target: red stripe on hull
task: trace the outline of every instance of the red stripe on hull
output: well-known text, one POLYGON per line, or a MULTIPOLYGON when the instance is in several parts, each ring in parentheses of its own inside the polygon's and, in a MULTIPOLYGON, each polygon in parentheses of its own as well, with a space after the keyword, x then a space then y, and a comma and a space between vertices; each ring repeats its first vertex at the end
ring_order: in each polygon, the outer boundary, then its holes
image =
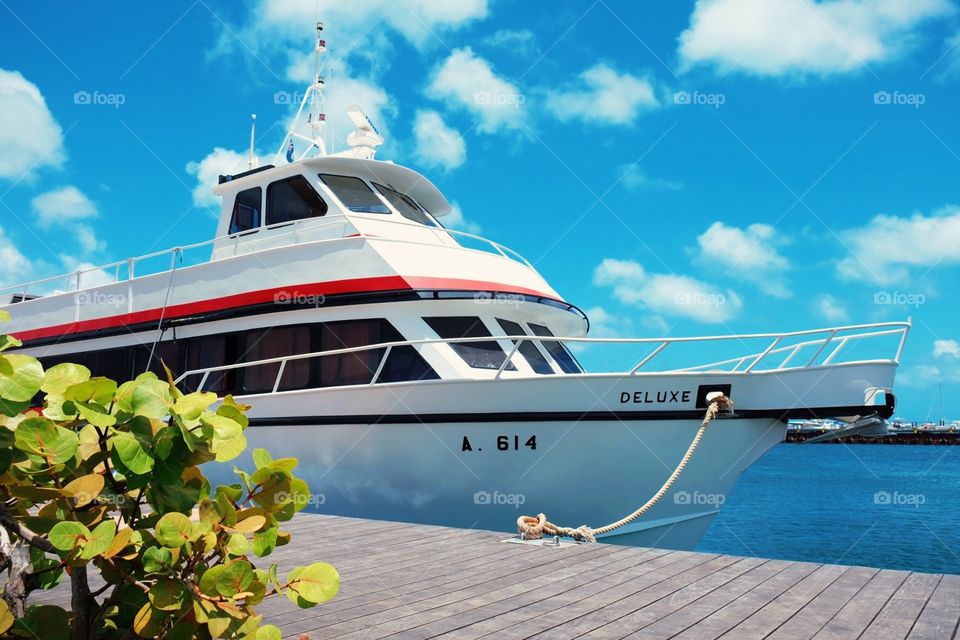
POLYGON ((159 321, 162 315, 165 319, 181 318, 196 314, 233 309, 276 301, 280 293, 290 297, 398 291, 407 291, 417 289, 473 291, 494 291, 529 295, 556 300, 553 296, 527 288, 482 281, 450 278, 384 276, 378 277, 293 285, 243 293, 206 300, 167 306, 166 312, 159 308, 41 328, 15 332, 15 336, 23 342, 56 336, 61 336, 159 321))

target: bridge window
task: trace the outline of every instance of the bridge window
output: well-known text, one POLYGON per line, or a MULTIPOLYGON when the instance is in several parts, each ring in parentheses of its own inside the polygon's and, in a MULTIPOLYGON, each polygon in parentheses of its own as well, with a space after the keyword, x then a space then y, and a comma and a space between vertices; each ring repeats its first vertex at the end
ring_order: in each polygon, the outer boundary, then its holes
POLYGON ((374 185, 380 192, 401 215, 411 220, 418 222, 427 226, 438 226, 437 224, 414 199, 389 187, 374 183, 374 185))
MULTIPOLYGON (((471 367, 482 369, 499 369, 506 359, 506 355, 496 340, 459 343, 449 343, 455 352, 471 367)), ((490 337, 491 333, 487 329, 479 317, 436 317, 423 319, 442 339, 490 337)), ((505 370, 517 370, 513 363, 508 363, 505 370)))
MULTIPOLYGON (((542 374, 553 374, 554 372, 551 366, 533 341, 523 341, 518 348, 519 353, 526 359, 535 373, 542 374)), ((506 334, 510 336, 515 336, 528 335, 523 329, 519 323, 503 319, 498 318, 497 321, 506 334)))
POLYGON ((229 233, 234 234, 259 228, 261 223, 260 215, 262 198, 262 190, 259 186, 239 192, 235 199, 229 233))
MULTIPOLYGON (((582 369, 574 357, 562 343, 558 341, 543 341, 542 344, 565 373, 583 373, 582 369)), ((535 335, 545 337, 552 337, 555 335, 545 326, 532 323, 528 323, 530 328, 535 335)))
POLYGON ((340 201, 352 212, 367 213, 389 214, 390 210, 370 188, 363 180, 355 177, 320 174, 321 179, 333 192, 340 201))
POLYGON ((267 226, 271 225, 315 217, 324 216, 328 210, 328 206, 305 177, 299 175, 271 183, 267 189, 267 226))

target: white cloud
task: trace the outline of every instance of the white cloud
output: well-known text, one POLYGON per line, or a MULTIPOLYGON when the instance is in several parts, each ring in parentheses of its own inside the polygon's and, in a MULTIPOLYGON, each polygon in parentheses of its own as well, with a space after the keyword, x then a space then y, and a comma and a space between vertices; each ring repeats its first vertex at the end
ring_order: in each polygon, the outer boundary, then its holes
POLYGON ((446 60, 436 69, 427 88, 427 96, 446 101, 451 107, 468 110, 478 121, 477 130, 484 133, 494 133, 501 130, 514 130, 522 128, 526 118, 525 97, 515 85, 496 74, 488 61, 476 55, 470 47, 455 49, 446 60))
POLYGON ((521 30, 501 29, 485 39, 483 43, 523 57, 528 57, 538 52, 535 35, 531 30, 521 30))
POLYGON ((679 55, 685 66, 712 64, 723 70, 731 69, 759 75, 844 73, 860 70, 863 66, 895 59, 916 39, 916 29, 924 20, 949 14, 954 10, 949 0, 873 0, 868 2, 861 0, 697 0, 689 26, 679 37, 679 55))
POLYGON ((186 171, 197 178, 197 185, 193 190, 193 199, 195 206, 204 208, 211 207, 218 207, 221 199, 212 192, 212 187, 218 183, 219 175, 230 175, 248 170, 248 153, 242 153, 216 146, 213 151, 200 161, 192 161, 186 165, 186 171))
POLYGON ((590 330, 589 337, 600 338, 615 338, 624 336, 629 334, 631 324, 630 319, 613 315, 602 307, 597 306, 587 309, 585 312, 590 322, 590 330))
MULTIPOLYGON (((0 287, 6 287, 16 285, 28 279, 31 268, 30 262, 19 250, 13 241, 5 233, 0 227, 0 287)), ((0 300, 0 304, 5 304, 10 299, 0 300)))
POLYGON ((418 110, 415 117, 413 126, 415 142, 414 154, 417 161, 430 167, 438 166, 447 171, 457 168, 465 162, 467 153, 465 141, 460 133, 446 124, 440 114, 431 110, 418 110))
MULTIPOLYGON (((61 255, 60 257, 64 265, 70 273, 82 272, 81 281, 81 288, 86 289, 97 287, 102 287, 116 282, 114 274, 97 268, 97 265, 89 262, 79 260, 73 256, 65 255, 61 255)), ((72 280, 72 284, 75 284, 75 280, 72 280)))
POLYGON ((675 191, 683 188, 683 183, 652 177, 647 174, 636 163, 620 166, 617 172, 620 177, 620 183, 627 189, 633 191, 639 190, 645 188, 650 188, 665 189, 675 191))
POLYGON ((622 125, 634 123, 641 111, 656 108, 660 104, 653 86, 649 80, 626 73, 620 73, 605 64, 601 63, 586 70, 579 75, 583 88, 571 89, 567 91, 548 91, 546 106, 561 122, 576 119, 595 124, 622 125))
POLYGON ((0 69, 0 112, 3 116, 0 120, 0 178, 17 179, 30 174, 34 169, 45 166, 61 166, 66 156, 61 128, 48 109, 45 101, 37 86, 25 79, 19 72, 0 69))
POLYGON ((477 235, 481 233, 482 229, 479 225, 466 219, 459 204, 455 202, 451 202, 451 212, 439 219, 445 227, 477 235))
POLYGON ((814 305, 816 312, 827 321, 838 323, 846 322, 849 316, 845 307, 835 298, 828 294, 824 294, 816 298, 814 305))
POLYGON ((594 284, 611 287, 615 297, 622 303, 643 307, 660 314, 687 318, 706 323, 721 323, 733 319, 742 309, 741 299, 734 291, 721 289, 688 276, 671 274, 648 274, 639 263, 631 260, 605 259, 594 271, 594 284))
POLYGON ((38 217, 41 227, 48 228, 55 224, 68 224, 75 221, 91 218, 97 216, 97 209, 87 196, 74 186, 66 186, 37 196, 32 199, 31 204, 34 212, 38 217))
POLYGON ((897 385, 924 387, 929 388, 929 384, 942 382, 944 377, 943 373, 937 366, 926 365, 921 364, 897 372, 897 385))
POLYGON ((893 284, 909 281, 913 270, 960 264, 960 207, 948 206, 930 216, 917 213, 910 217, 879 215, 862 227, 843 231, 840 235, 850 254, 841 260, 837 266, 839 275, 845 280, 859 280, 880 284, 893 284))
POLYGON ((960 358, 960 343, 952 339, 940 339, 934 341, 933 352, 934 357, 941 358, 939 357, 950 356, 954 358, 960 358))
POLYGON ((86 255, 104 247, 93 229, 83 221, 98 217, 97 207, 86 195, 74 186, 66 186, 36 196, 31 201, 31 207, 42 229, 48 229, 57 226, 67 229, 72 235, 74 241, 78 244, 82 254, 86 255))
POLYGON ((697 238, 699 247, 699 258, 705 262, 721 266, 728 273, 744 280, 752 282, 769 295, 781 298, 792 296, 784 281, 784 273, 789 267, 789 261, 778 252, 778 247, 785 244, 785 240, 779 237, 772 226, 759 223, 752 224, 743 229, 716 221, 697 238))

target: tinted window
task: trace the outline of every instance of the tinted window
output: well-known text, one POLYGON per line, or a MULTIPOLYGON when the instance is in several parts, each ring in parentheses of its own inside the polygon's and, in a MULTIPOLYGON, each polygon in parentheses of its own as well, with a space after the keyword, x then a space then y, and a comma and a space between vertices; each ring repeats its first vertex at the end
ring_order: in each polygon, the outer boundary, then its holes
MULTIPOLYGON (((227 336, 205 336, 186 341, 186 357, 185 370, 194 370, 222 366, 229 363, 227 357, 227 336)), ((211 372, 202 390, 206 391, 223 392, 230 388, 227 382, 231 372, 211 372)), ((204 374, 195 374, 184 380, 184 386, 190 391, 196 390, 204 374)))
POLYGON ((388 360, 377 381, 377 383, 439 379, 437 374, 416 350, 413 346, 392 347, 388 360))
MULTIPOLYGON (((480 341, 467 343, 449 343, 455 352, 471 367, 485 369, 499 369, 506 359, 506 355, 496 341, 480 341)), ((423 319, 436 332, 439 337, 445 339, 484 337, 492 336, 478 317, 437 317, 423 319)), ((506 370, 517 370, 512 364, 507 364, 506 370)))
POLYGON ((407 218, 428 226, 437 226, 433 219, 411 198, 391 188, 375 183, 374 185, 400 214, 407 218))
MULTIPOLYGON (((546 341, 541 342, 565 373, 581 373, 582 369, 572 355, 562 343, 555 341, 546 341)), ((554 335, 547 327, 533 323, 529 323, 530 328, 536 335, 553 337, 554 335)))
MULTIPOLYGON (((320 386, 333 386, 370 383, 377 368, 385 349, 373 349, 352 353, 320 357, 320 386)), ((321 328, 321 351, 343 349, 399 340, 399 336, 392 326, 378 320, 336 322, 324 324, 321 328)))
POLYGON ((262 195, 262 190, 259 186, 251 189, 245 190, 238 193, 235 200, 229 233, 233 234, 258 228, 260 227, 260 214, 262 195))
MULTIPOLYGON (((533 341, 526 341, 521 343, 518 349, 520 353, 527 361, 535 372, 539 374, 552 374, 554 372, 547 360, 539 350, 533 341)), ((527 335, 519 323, 497 318, 497 321, 507 335, 514 336, 527 335)))
POLYGON ((366 184, 363 180, 355 177, 320 174, 320 178, 333 192, 337 197, 350 211, 364 213, 390 213, 389 209, 366 184))
POLYGON ((158 343, 154 349, 152 344, 137 345, 134 349, 134 377, 148 370, 153 372, 162 380, 166 380, 166 374, 163 367, 164 363, 171 371, 175 379, 182 371, 180 357, 180 341, 163 341, 158 343), (152 360, 149 358, 153 347, 153 354, 152 360))
MULTIPOLYGON (((270 359, 311 352, 310 328, 305 326, 277 327, 269 329, 249 332, 244 337, 244 347, 240 361, 247 362, 270 359)), ((248 393, 272 391, 280 368, 280 363, 241 368, 243 391, 248 393)), ((310 380, 310 360, 293 360, 286 363, 278 390, 300 389, 308 387, 310 380)))
POLYGON ((325 215, 328 209, 327 205, 310 184, 303 176, 295 176, 287 179, 275 182, 269 185, 267 191, 267 225, 293 221, 325 215))
POLYGON ((85 356, 83 364, 90 370, 93 377, 102 376, 122 383, 130 378, 130 364, 127 348, 88 352, 85 356))

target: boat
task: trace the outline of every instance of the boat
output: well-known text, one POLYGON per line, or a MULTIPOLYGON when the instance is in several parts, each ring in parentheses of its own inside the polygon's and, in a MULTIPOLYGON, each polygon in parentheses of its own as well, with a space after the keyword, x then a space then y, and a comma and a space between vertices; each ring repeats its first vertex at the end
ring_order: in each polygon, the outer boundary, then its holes
MULTIPOLYGON (((214 190, 223 200, 217 232, 210 240, 0 290, 12 321, 4 328, 24 342, 20 352, 39 358, 45 367, 68 361, 86 365, 94 374, 121 380, 169 366, 183 389, 229 394, 250 405, 249 448, 266 447, 275 457, 295 456, 312 491, 309 508, 331 514, 508 531, 522 514, 544 512, 556 523, 602 525, 630 512, 659 489, 691 445, 711 400, 721 393, 734 404, 710 424, 690 461, 664 496, 640 518, 600 538, 613 543, 691 549, 696 545, 743 471, 785 437, 788 421, 857 416, 887 418, 894 412, 893 382, 910 323, 892 322, 745 335, 636 338, 592 338, 588 316, 553 287, 523 255, 496 241, 443 226, 451 203, 431 181, 414 169, 375 158, 384 138, 358 105, 347 110, 356 127, 342 151, 327 150, 322 107, 323 78, 316 74, 273 164, 258 165, 252 150, 249 171, 221 176, 214 190), (607 350, 626 364, 596 370, 580 364, 607 350), (877 345, 878 352, 863 356, 865 344, 877 345)), ((211 481, 236 481, 231 469, 213 467, 211 481)), ((318 25, 318 53, 326 48, 318 25)))

